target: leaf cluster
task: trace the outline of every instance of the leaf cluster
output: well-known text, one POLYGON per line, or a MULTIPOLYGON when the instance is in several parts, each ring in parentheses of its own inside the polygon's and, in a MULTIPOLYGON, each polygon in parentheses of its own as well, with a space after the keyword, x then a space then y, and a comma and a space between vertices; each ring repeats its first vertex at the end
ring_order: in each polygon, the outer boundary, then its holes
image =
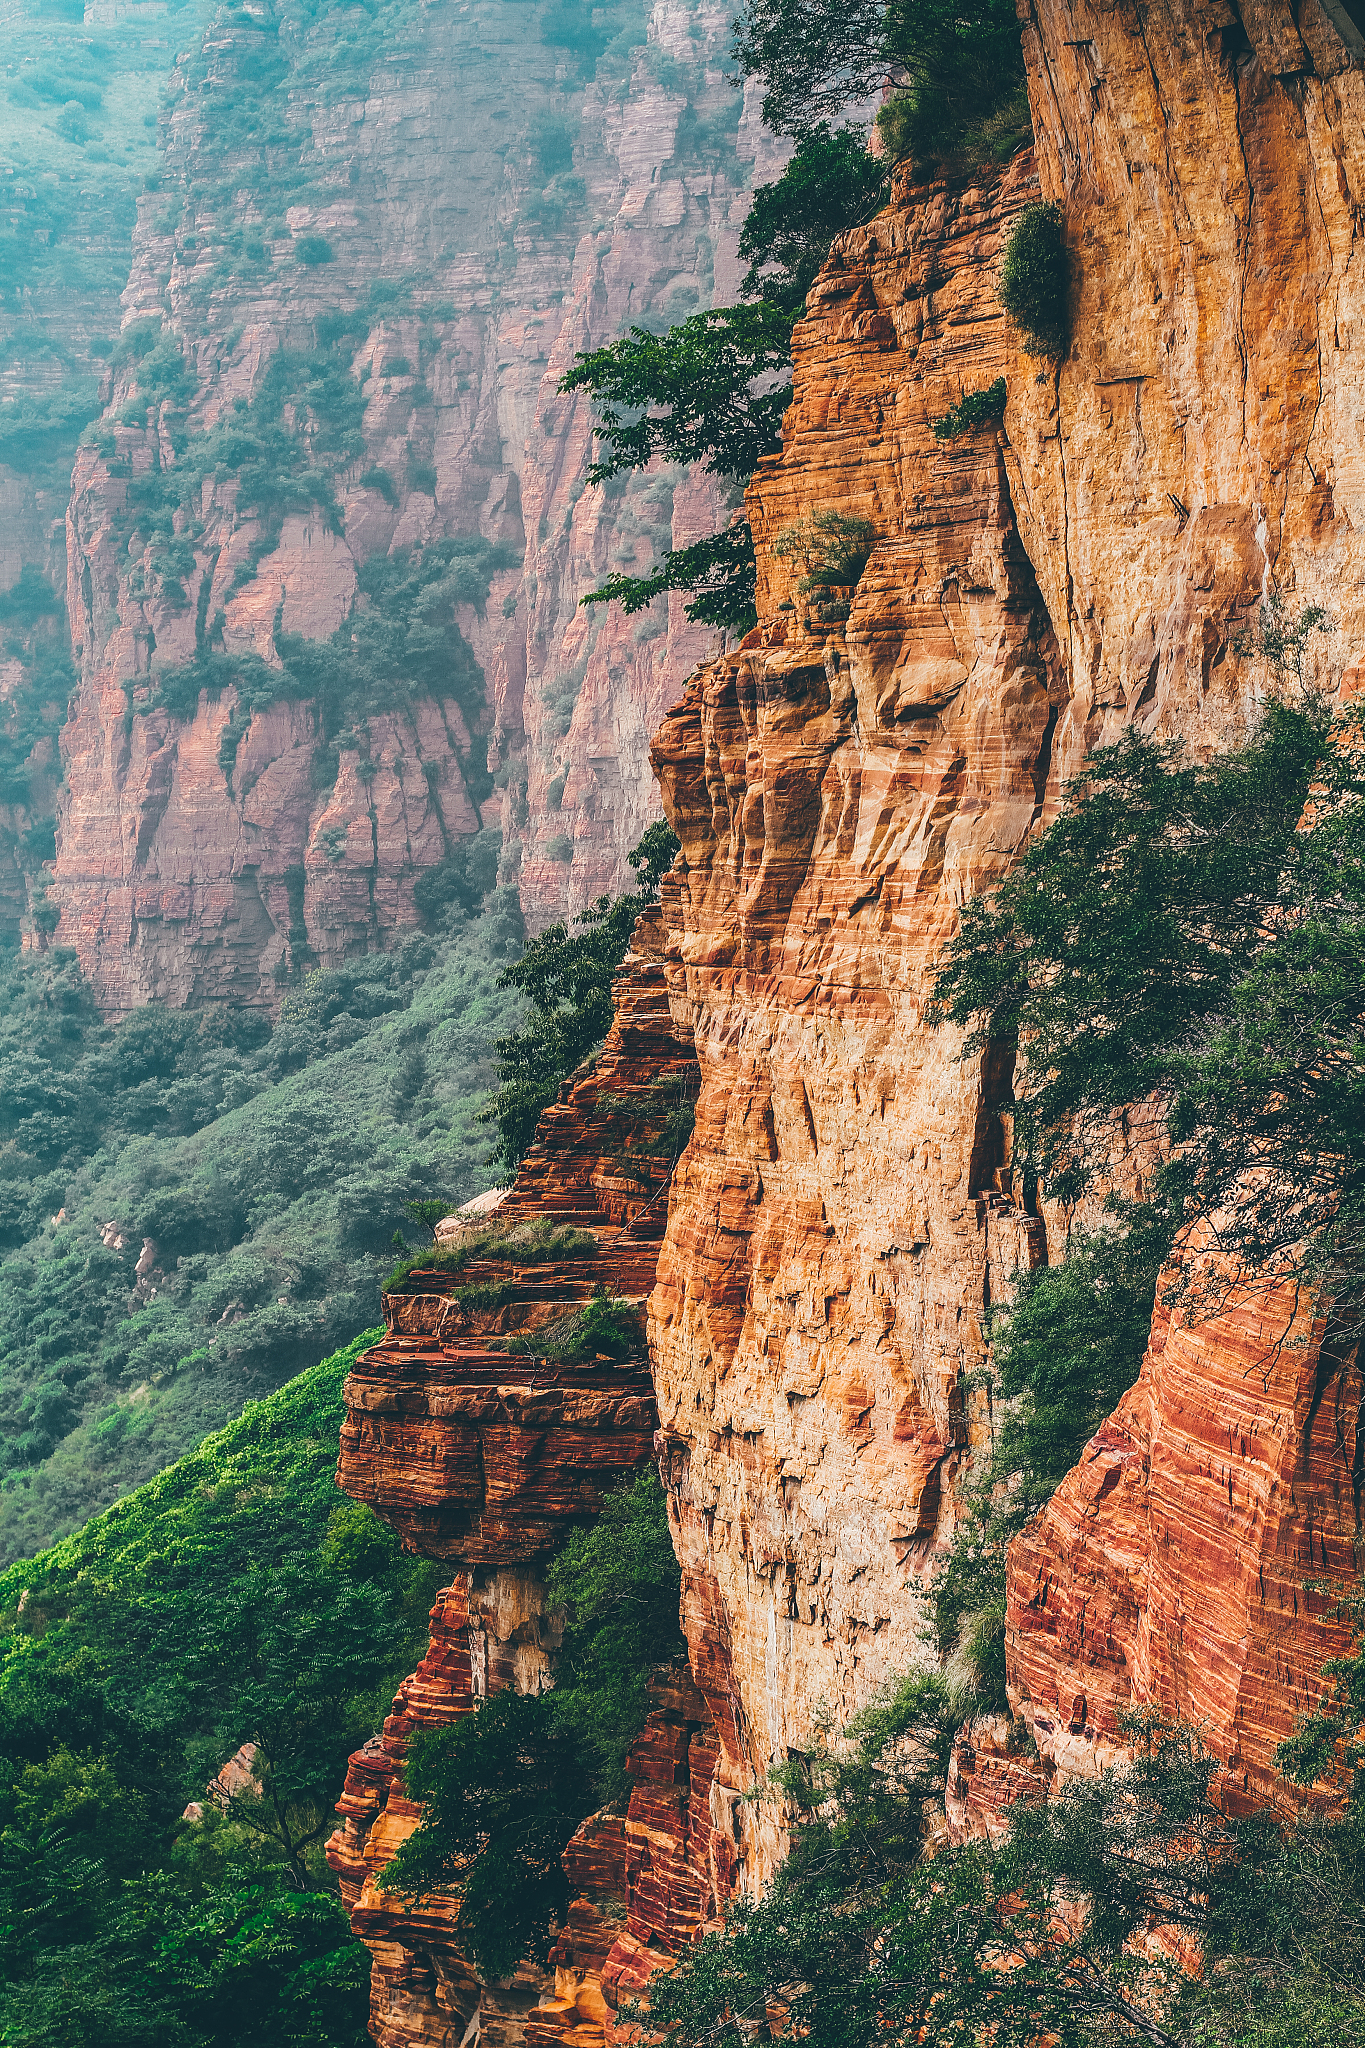
POLYGON ((775 131, 801 138, 880 89, 888 77, 899 84, 893 124, 883 129, 895 139, 899 152, 927 165, 952 158, 987 140, 983 132, 990 117, 1017 100, 1025 78, 1018 20, 1008 0, 913 0, 852 0, 748 0, 735 26, 734 55, 743 77, 762 77, 764 120, 775 131))
POLYGON ((749 266, 740 288, 743 298, 757 298, 799 317, 808 291, 838 235, 875 215, 886 202, 891 177, 886 160, 870 153, 860 132, 846 127, 835 130, 825 121, 806 133, 778 180, 756 189, 740 237, 738 254, 749 266))
POLYGON ((989 425, 994 425, 1003 419, 1007 395, 1005 378, 999 378, 990 386, 965 395, 949 412, 931 423, 935 437, 941 440, 951 439, 989 425))
POLYGON ((807 517, 781 528, 773 542, 773 553, 780 559, 798 559, 806 572, 796 586, 803 596, 828 588, 856 586, 876 543, 876 528, 863 518, 844 515, 831 508, 819 508, 807 517))
POLYGON ((1068 273, 1064 217, 1058 204, 1049 201, 1032 204, 1024 208, 1011 232, 1002 264, 999 292, 1001 305, 1022 330, 1028 354, 1057 357, 1065 354, 1069 342, 1068 273))
POLYGON ((1248 1269, 1318 1270, 1348 1254, 1360 1231, 1365 1059, 1358 992, 1365 925, 1365 831, 1353 737, 1316 708, 1273 701, 1243 743, 1203 765, 1130 729, 1118 744, 1091 756, 1062 817, 1035 841, 999 889, 968 904, 935 984, 942 1015, 969 1028, 970 1052, 995 1042, 1019 1048, 1012 1090, 1016 1162, 1039 1172, 1056 1200, 1074 1200, 1099 1171, 1118 1125, 1156 1146, 1155 1203, 1178 1220, 1206 1219, 1220 1244, 1248 1269), (1311 786, 1312 818, 1299 829, 1311 786))
POLYGON ((558 388, 567 394, 584 388, 591 393, 609 452, 587 472, 594 485, 659 458, 685 464, 698 463, 706 474, 748 480, 760 457, 780 446, 780 424, 790 396, 785 383, 774 387, 766 381, 789 368, 792 316, 778 307, 762 302, 698 313, 659 336, 638 325, 623 339, 579 357, 558 388))

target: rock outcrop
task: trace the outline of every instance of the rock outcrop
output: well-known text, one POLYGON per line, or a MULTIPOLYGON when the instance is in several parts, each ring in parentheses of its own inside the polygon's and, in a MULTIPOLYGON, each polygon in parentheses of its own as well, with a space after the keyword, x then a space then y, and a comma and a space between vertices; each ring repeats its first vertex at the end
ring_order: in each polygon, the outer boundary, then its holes
POLYGON ((1193 1327, 1159 1303, 1142 1375, 1049 1504, 1012 1547, 1007 1588, 1011 1692, 1047 1766, 1065 1773, 1089 1774, 1123 1749, 1122 1710, 1150 1705, 1203 1729, 1222 1760, 1227 1797, 1247 1806, 1283 1801, 1289 1789, 1273 1768, 1273 1751, 1321 1694, 1321 1667, 1350 1640, 1322 1583, 1346 1583, 1357 1569, 1360 1511, 1362 1381, 1355 1356, 1334 1355, 1324 1323, 1293 1289, 1253 1287, 1193 1327))
MULTIPOLYGON (((1353 223, 1365 188, 1365 50, 1340 9, 1238 10, 1221 1, 1144 16, 1039 4, 1024 27, 1039 148, 996 175, 896 190, 887 212, 837 242, 795 333, 795 385, 781 452, 762 464, 748 495, 760 561, 760 628, 693 677, 653 743, 664 806, 683 847, 660 904, 669 1002, 701 1077, 694 1135, 673 1174, 650 1314, 651 1361, 697 1709, 666 1712, 636 1753, 689 1766, 649 1847, 670 1904, 630 1882, 632 1826, 649 1829, 644 1768, 625 1823, 592 1822, 571 1853, 590 1876, 558 1944, 555 1987, 525 2021, 528 2040, 609 2027, 613 1985, 641 1981, 731 1888, 761 1886, 784 1849, 780 1809, 744 1793, 923 1656, 924 1578, 953 1525, 955 1490, 989 1419, 971 1379, 988 1359, 988 1314, 1019 1270, 1059 1256, 1075 1222, 1011 1173, 997 1099, 1008 1055, 972 1061, 927 1011, 935 960, 965 898, 996 880, 1058 807, 1083 753, 1134 720, 1204 752, 1235 737, 1276 675, 1246 647, 1266 591, 1333 611, 1337 633, 1316 643, 1320 684, 1353 687, 1361 628, 1360 371, 1354 367, 1353 223), (1072 276, 1071 347, 1060 363, 1028 356, 997 305, 1001 251, 1020 209, 1041 195, 1063 206, 1072 276), (878 539, 856 587, 807 602, 778 533, 820 507, 871 521, 878 539), (941 440, 933 423, 1003 377, 1004 421, 941 440), (636 1920, 608 1941, 624 1896, 636 1920)), ((980 1725, 953 1758, 948 1821, 960 1830, 998 1825, 1010 1799, 1113 1755, 1128 1704, 1199 1719, 1237 1797, 1275 1796, 1271 1755, 1341 1637, 1307 1579, 1352 1571, 1359 1524, 1358 1364, 1328 1346, 1311 1307, 1256 1291, 1189 1326, 1158 1313, 1142 1377, 1011 1557, 1009 1678, 1020 1720, 980 1725)), ((596 1170, 562 1169, 546 1134, 534 1172, 585 1207, 596 1170)), ((1148 1162, 1137 1149, 1111 1160, 1111 1185, 1136 1193, 1148 1162)), ((579 1116, 573 1091, 556 1114, 571 1158, 579 1116)))
POLYGON ((685 1669, 657 1677, 653 1709, 628 1766, 637 1780, 627 1814, 585 1821, 567 1862, 582 1891, 546 1973, 527 1966, 510 1986, 481 1984, 462 1955, 455 1927, 458 1900, 437 1895, 413 1904, 379 1890, 373 1880, 419 1820, 401 1775, 412 1734, 446 1724, 498 1689, 537 1692, 552 1684, 563 1619, 548 1603, 544 1564, 571 1531, 596 1515, 603 1492, 653 1458, 657 1415, 646 1361, 558 1357, 565 1321, 601 1287, 642 1314, 655 1277, 672 1158, 664 1140, 671 1110, 694 1091, 695 1057, 667 1002, 657 917, 644 913, 616 989, 616 1021, 601 1054, 563 1086, 510 1193, 492 1214, 440 1226, 441 1248, 471 1243, 464 1265, 417 1267, 385 1296, 386 1338, 358 1360, 347 1382, 338 1480, 353 1497, 368 1502, 417 1552, 449 1560, 456 1575, 433 1609, 429 1656, 402 1687, 381 1733, 353 1757, 327 1855, 373 1958, 371 2026, 379 2048, 458 2042, 477 2007, 481 2033, 508 2043, 573 2036, 573 2048, 599 2043, 622 1989, 641 1984, 730 1894, 734 1838, 712 1824, 711 1786, 718 1750, 707 1707, 685 1669), (509 1259, 497 1241, 540 1225, 577 1234, 557 1260, 509 1259))
POLYGON ((216 17, 173 76, 159 189, 141 201, 120 353, 102 417, 77 461, 68 519, 68 603, 81 680, 62 739, 66 776, 49 902, 110 1012, 149 1000, 272 1004, 297 972, 388 941, 422 915, 421 891, 477 832, 501 833, 501 879, 519 887, 532 926, 631 882, 624 856, 656 812, 647 737, 713 639, 672 598, 636 621, 578 604, 613 562, 647 563, 727 516, 713 485, 672 470, 585 491, 592 407, 555 389, 577 351, 613 338, 634 319, 677 316, 734 294, 745 185, 775 172, 781 153, 722 75, 728 12, 717 0, 656 0, 646 34, 635 16, 584 41, 506 0, 421 7, 346 35, 281 0, 250 15, 216 17), (264 79, 283 125, 262 125, 250 108, 264 79))

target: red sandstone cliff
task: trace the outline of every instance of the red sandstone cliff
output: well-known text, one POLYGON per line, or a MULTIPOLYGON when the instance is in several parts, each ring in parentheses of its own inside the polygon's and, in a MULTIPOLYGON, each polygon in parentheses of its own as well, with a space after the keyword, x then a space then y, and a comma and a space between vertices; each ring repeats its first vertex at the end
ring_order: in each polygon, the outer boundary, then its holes
MULTIPOLYGON (((1018 1267, 1059 1251, 1067 1218, 1020 1213, 977 1068, 923 1018, 933 961, 965 895, 990 883, 1055 806, 1082 753, 1131 718, 1205 748, 1234 736, 1267 680, 1233 643, 1272 578, 1293 604, 1326 603, 1341 622, 1324 681, 1350 666, 1360 629, 1360 371, 1351 348, 1354 224, 1365 179, 1361 73, 1325 15, 1219 7, 1148 14, 1037 6, 1024 30, 1039 148, 995 183, 902 191, 886 214, 837 243, 796 334, 795 390, 781 453, 762 465, 748 496, 759 550, 762 624, 740 650, 696 677, 655 740, 655 765, 684 853, 665 890, 674 1004, 694 1029, 702 1081, 696 1135, 677 1177, 651 1318, 661 1424, 678 1511, 694 1672, 725 1724, 719 1782, 739 1790, 812 1739, 817 1704, 845 1717, 918 1656, 924 1567, 951 1526, 953 1485, 973 1432, 962 1380, 985 1360, 981 1315, 1018 1267), (994 281, 1010 216, 1036 191, 1063 204, 1073 282, 1071 351, 1060 365, 1023 356, 996 303, 994 281), (820 505, 871 519, 880 538, 842 624, 811 618, 771 546, 780 525, 820 505), (1002 374, 1010 393, 1003 428, 938 444, 928 422, 1002 374)), ((1304 1626, 1303 1579, 1312 1568, 1349 1569, 1358 1511, 1352 1490, 1351 1362, 1280 1347, 1275 1309, 1154 1339, 1142 1382, 1014 1557, 1010 1578, 1011 1684, 1045 1751, 1070 1768, 1094 1768, 1128 1698, 1205 1718, 1208 1740, 1257 1793, 1335 1638, 1316 1616, 1304 1626)), ((744 1881, 762 1882, 782 1845, 760 1807, 745 1807, 744 1881)), ((1142 1161, 1115 1159, 1115 1179, 1130 1184, 1142 1161)))
POLYGON ((124 306, 125 331, 160 320, 183 362, 184 391, 146 395, 130 362, 115 370, 95 442, 79 455, 68 516, 69 608, 81 682, 62 741, 66 773, 50 899, 109 1011, 146 1001, 272 1003, 292 973, 389 940, 416 920, 415 884, 480 826, 503 831, 502 866, 534 926, 631 881, 623 858, 657 810, 647 737, 711 642, 672 599, 636 621, 577 605, 614 561, 645 562, 724 517, 713 486, 668 470, 618 492, 583 488, 592 427, 587 398, 559 399, 555 385, 576 351, 612 339, 633 320, 733 298, 746 184, 775 172, 774 143, 722 76, 729 11, 716 0, 659 0, 624 75, 591 82, 512 5, 415 7, 402 35, 360 60, 332 29, 280 0, 268 20, 216 18, 174 75, 159 188, 143 200, 124 306), (470 705, 457 688, 338 717, 306 693, 248 715, 232 686, 182 712, 157 705, 158 677, 206 653, 254 656, 278 673, 282 635, 322 643, 366 610, 362 565, 449 538, 482 538, 509 551, 482 604, 454 598, 431 616, 457 669, 472 660, 483 674, 470 705), (304 437, 295 468, 327 470, 326 486, 252 498, 240 478, 260 456, 230 449, 190 501, 156 509, 209 436, 240 421, 281 363, 321 350, 319 319, 351 316, 335 370, 365 383, 359 444, 329 456, 324 405, 291 404, 273 438, 304 437), (283 159, 250 119, 220 135, 216 107, 249 100, 260 61, 283 67, 270 100, 290 149, 283 159), (261 59, 259 28, 278 30, 261 59))
POLYGON ((652 1713, 627 1766, 636 1782, 627 1813, 586 1818, 565 1859, 581 1892, 545 1973, 526 1966, 509 1986, 481 1983, 462 1957, 455 1927, 458 1900, 437 1895, 414 1905, 376 1889, 374 1878, 419 1819, 401 1781, 407 1742, 415 1731, 445 1724, 504 1686, 533 1692, 553 1683, 562 1617, 547 1605, 544 1563, 572 1527, 594 1516, 604 1490, 654 1456, 657 1416, 647 1363, 553 1363, 536 1349, 536 1336, 602 1284, 644 1306, 655 1277, 671 1158, 661 1144, 666 1105, 694 1085, 695 1059, 667 1004, 657 917, 645 914, 617 986, 616 1020, 601 1054, 569 1082, 542 1118, 537 1141, 496 1218, 501 1226, 543 1216, 591 1233, 596 1245, 550 1267, 471 1257, 456 1276, 447 1268, 416 1269, 385 1301, 386 1338, 357 1361, 347 1382, 338 1480, 353 1497, 369 1502, 414 1550, 450 1561, 456 1576, 433 1610, 430 1653, 402 1687, 381 1733, 353 1757, 328 1855, 373 1961, 371 2027, 380 2048, 459 2042, 477 2007, 481 2033, 503 2042, 601 2044, 617 2003, 724 1906, 734 1883, 735 1839, 726 1808, 711 1799, 718 1747, 709 1709, 685 1668, 655 1675, 652 1713), (465 1309, 453 1289, 501 1281, 505 1297, 496 1308, 465 1309))

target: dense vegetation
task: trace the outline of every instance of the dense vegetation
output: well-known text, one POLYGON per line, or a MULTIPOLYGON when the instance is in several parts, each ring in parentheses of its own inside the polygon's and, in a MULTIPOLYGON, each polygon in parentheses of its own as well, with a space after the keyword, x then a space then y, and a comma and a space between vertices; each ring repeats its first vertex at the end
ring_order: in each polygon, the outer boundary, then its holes
POLYGON ((477 1118, 493 1072, 494 1040, 516 1014, 517 999, 497 984, 522 935, 515 898, 495 892, 472 921, 464 910, 492 880, 457 864, 434 874, 435 928, 393 950, 308 976, 286 997, 276 1024, 253 1012, 139 1010, 118 1026, 102 1025, 70 954, 0 956, 0 1438, 5 1464, 0 1539, 9 1558, 40 1547, 176 1457, 250 1398, 269 1391, 369 1322, 411 1199, 456 1203, 488 1185, 487 1140, 477 1118), (146 1237, 155 1240, 147 1271, 136 1271, 146 1237))
MULTIPOLYGON (((1214 1764, 1192 1731, 1150 1720, 1131 1723, 1132 1765, 1065 1786, 1051 1801, 1016 1803, 1004 1840, 925 1846, 942 1793, 954 1711, 941 1680, 917 1678, 884 1697, 817 1753, 782 1770, 776 1786, 795 1813, 793 1850, 762 1902, 737 1904, 723 1933, 711 1935, 650 1988, 649 2032, 677 2048, 745 2048, 775 2009, 783 2015, 783 2035, 842 2048, 1038 2048, 1108 2048, 1143 2041, 1165 2048, 1324 2048, 1365 2040, 1365 1822, 1359 1774, 1344 1819, 1282 1826, 1267 1815, 1233 1818, 1216 1795, 1214 1764), (1188 1979, 1148 1930, 1169 1926, 1204 1951, 1203 1974, 1188 1979)), ((1365 1706, 1365 1657, 1348 1658, 1339 1731, 1356 1725, 1365 1706)))
POLYGON ((0 2036, 16 2048, 211 2048, 365 2048, 368 1954, 352 1937, 321 1854, 348 1753, 374 1729, 397 1681, 420 1655, 440 1567, 401 1557, 395 1540, 368 1510, 340 1500, 334 1478, 343 1375, 371 1331, 264 1401, 58 1547, 8 1570, 0 1585, 0 2036), (224 1808, 205 1797, 205 1782, 246 1741, 257 1744, 256 1780, 224 1808), (201 1820, 179 1818, 190 1800, 203 1805, 201 1820))
POLYGON ((1011 233, 1002 266, 999 293, 1001 304, 1022 331, 1026 353, 1056 357, 1065 353, 1069 337, 1068 296, 1068 265, 1064 239, 1064 218, 1060 207, 1052 202, 1034 204, 1024 208, 1011 233))
POLYGON ((680 1581, 659 1480, 649 1469, 608 1497, 595 1524, 574 1532, 548 1568, 550 1596, 567 1608, 568 1619, 556 1689, 542 1696, 498 1695, 477 1713, 415 1742, 407 1783, 423 1804, 422 1822, 380 1879, 383 1888, 405 1895, 457 1883, 461 1891, 460 1922, 477 1963, 492 1976, 508 1975, 523 1956, 543 1961, 571 1896, 559 1857, 580 1821, 604 1802, 618 1806, 628 1797, 625 1754, 646 1719, 649 1668, 685 1652, 678 1624, 680 1581))
POLYGON ((1365 944, 1365 818, 1360 741, 1349 721, 1334 721, 1314 699, 1273 698, 1246 740, 1203 764, 1130 728, 1118 744, 1091 755, 1064 814, 997 890, 968 904, 937 981, 937 999, 953 1022, 970 1025, 969 1053, 994 1043, 1018 1049, 1011 1092, 1016 1175, 1073 1202, 1100 1174, 1122 1119, 1126 1140, 1153 1148, 1144 1218, 1205 1226, 1221 1250, 1256 1273, 1310 1276, 1340 1296, 1359 1260, 1365 1214, 1365 1026, 1358 1003, 1365 944), (1311 785, 1312 813, 1299 829, 1311 785))

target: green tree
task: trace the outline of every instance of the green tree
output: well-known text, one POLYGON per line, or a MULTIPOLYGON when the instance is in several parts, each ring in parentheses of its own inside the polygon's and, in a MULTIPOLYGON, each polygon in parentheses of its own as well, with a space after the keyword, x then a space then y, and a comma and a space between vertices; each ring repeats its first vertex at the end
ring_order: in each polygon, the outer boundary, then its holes
POLYGON ((1147 1716, 1126 1724, 1131 1762, 1012 1808, 1005 1838, 955 1845, 939 1836, 926 1854, 953 1722, 941 1686, 923 1678, 892 1696, 807 1763, 780 1773, 780 1787, 798 1813, 793 1849, 762 1902, 734 1905, 723 1933, 709 1935, 652 1985, 645 2022, 653 2038, 683 2048, 742 2048, 780 2011, 783 2032, 834 2048, 976 2048, 985 2039, 1001 2048, 1109 2048, 1127 2041, 1174 2048, 1274 2048, 1365 2039, 1365 1877, 1359 1812, 1284 1826, 1265 1814, 1234 1818, 1217 1795, 1218 1764, 1191 1730, 1147 1716), (1203 1972, 1192 1980, 1148 1938, 1154 1926, 1179 1930, 1204 1956, 1203 1972))
POLYGON ((746 479, 761 456, 780 446, 780 425, 789 397, 782 387, 754 393, 753 383, 789 367, 791 317, 781 309, 762 302, 698 313, 659 336, 637 326, 624 339, 580 357, 559 384, 562 391, 590 390, 597 410, 599 429, 610 445, 604 459, 588 469, 588 482, 601 483, 625 470, 643 468, 656 458, 700 465, 707 475, 746 479))
POLYGON ((740 236, 739 256, 750 265, 740 288, 744 298, 758 298, 796 316, 837 235, 877 213, 886 201, 890 180, 886 159, 871 154, 858 130, 847 128, 832 130, 826 121, 806 134, 778 180, 756 189, 740 236))
POLYGON ((500 1135, 494 1158, 501 1161, 510 1179, 534 1137, 539 1117, 564 1082, 607 1033, 613 1017, 612 982, 627 952, 641 908, 657 900, 659 885, 677 850, 678 842, 666 824, 656 822, 627 857, 640 879, 639 893, 611 900, 604 896, 576 918, 574 931, 561 921, 528 943, 520 959, 503 973, 498 986, 516 988, 531 1000, 531 1014, 522 1029, 497 1041, 498 1071, 497 1088, 483 1114, 484 1120, 497 1123, 500 1135))
POLYGON ((990 120, 1019 99, 1024 79, 1019 23, 1010 0, 951 0, 851 0, 749 0, 736 25, 734 53, 742 75, 764 79, 764 119, 776 132, 802 137, 881 87, 888 75, 904 81, 893 132, 903 153, 933 161, 971 144, 990 120))
POLYGON ((413 1897, 440 1889, 460 1891, 458 1925, 479 1968, 493 1978, 510 1976, 524 1957, 543 1964, 568 1902, 568 1884, 559 1858, 575 1828, 592 1808, 591 1791, 579 1743, 559 1726, 550 1695, 520 1695, 509 1690, 493 1695, 474 1713, 414 1740, 405 1774, 409 1796, 422 1803, 422 1825, 405 1841, 378 1881, 382 1889, 413 1897))
MULTIPOLYGON (((658 337, 640 326, 613 344, 579 357, 559 389, 591 391, 609 452, 587 474, 594 484, 659 459, 699 464, 704 471, 744 486, 762 456, 780 447, 780 424, 790 399, 791 329, 835 235, 874 213, 884 197, 888 173, 851 130, 831 133, 826 124, 805 137, 780 178, 756 191, 739 247, 749 266, 741 292, 756 303, 698 313, 658 337)), ((738 516, 727 529, 667 553, 652 574, 642 578, 616 571, 582 603, 618 602, 628 614, 640 611, 671 590, 690 592, 689 618, 742 633, 756 622, 756 561, 748 520, 738 516)))
POLYGON ((551 1567, 547 1581, 553 1599, 565 1607, 567 1619, 554 1705, 559 1727, 573 1734, 592 1771, 597 1798, 616 1805, 628 1795, 625 1758, 648 1713, 647 1684, 650 1668, 686 1655, 678 1617, 681 1577, 669 1530, 663 1493, 656 1473, 650 1468, 606 1497, 597 1521, 574 1533, 551 1567))
POLYGON ((996 890, 967 904, 935 985, 942 1014, 969 1028, 968 1055, 994 1043, 1018 1049, 1012 1091, 1016 1171, 1038 1175, 1056 1200, 1073 1200, 1102 1172, 1120 1117, 1131 1135, 1150 1139, 1158 1159, 1146 1214, 1178 1224, 1201 1218, 1244 1273, 1303 1273, 1337 1290, 1339 1314, 1354 1316, 1350 1272, 1358 1267, 1365 1208, 1365 1046, 1360 995, 1365 943, 1365 818, 1357 741, 1310 702, 1299 707, 1273 701, 1245 742, 1202 765, 1135 731, 1090 758, 1065 811, 996 890), (1312 814, 1298 829, 1311 784, 1312 814))
POLYGON ((406 1776, 409 1794, 423 1803, 421 1823, 379 1878, 380 1887, 408 1897, 452 1886, 460 1891, 459 1923, 479 1967, 492 1976, 508 1976, 523 1956, 543 1961, 570 1896, 560 1857, 573 1831, 600 1803, 622 1804, 628 1788, 623 1762, 648 1712, 647 1683, 651 1665, 676 1657, 683 1647, 678 1621, 680 1574, 669 1535, 664 1496, 656 1475, 648 1470, 607 1497, 597 1523, 573 1534, 549 1567, 548 1585, 567 1612, 563 1654, 555 1690, 535 1697, 501 1692, 446 1729, 429 1732, 414 1743, 406 1776))

